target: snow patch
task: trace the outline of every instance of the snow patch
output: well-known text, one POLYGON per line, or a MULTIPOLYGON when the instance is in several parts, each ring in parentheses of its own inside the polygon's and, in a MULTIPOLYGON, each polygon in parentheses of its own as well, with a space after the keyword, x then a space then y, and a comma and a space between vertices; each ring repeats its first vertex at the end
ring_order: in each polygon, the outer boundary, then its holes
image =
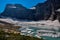
POLYGON ((36 9, 36 7, 31 7, 33 8, 29 8, 32 9, 36 9))
POLYGON ((59 12, 60 12, 60 9, 55 10, 59 12))
POLYGON ((9 6, 9 8, 17 8, 17 7, 13 5, 14 6, 9 6))

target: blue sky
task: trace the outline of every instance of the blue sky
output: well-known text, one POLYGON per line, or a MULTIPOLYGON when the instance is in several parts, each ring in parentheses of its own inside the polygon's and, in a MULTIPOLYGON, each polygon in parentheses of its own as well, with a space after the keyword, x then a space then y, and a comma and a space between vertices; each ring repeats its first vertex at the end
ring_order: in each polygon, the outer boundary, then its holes
POLYGON ((31 7, 36 5, 38 3, 42 3, 46 1, 47 0, 0 0, 0 12, 3 12, 6 6, 6 4, 21 4, 27 8, 31 8, 31 7))

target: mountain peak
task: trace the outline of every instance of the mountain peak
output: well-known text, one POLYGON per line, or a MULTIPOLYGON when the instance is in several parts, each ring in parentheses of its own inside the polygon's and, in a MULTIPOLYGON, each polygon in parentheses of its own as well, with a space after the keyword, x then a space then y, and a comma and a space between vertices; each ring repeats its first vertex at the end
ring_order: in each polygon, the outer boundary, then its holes
POLYGON ((23 5, 19 4, 8 4, 7 3, 6 8, 25 8, 26 9, 23 5))

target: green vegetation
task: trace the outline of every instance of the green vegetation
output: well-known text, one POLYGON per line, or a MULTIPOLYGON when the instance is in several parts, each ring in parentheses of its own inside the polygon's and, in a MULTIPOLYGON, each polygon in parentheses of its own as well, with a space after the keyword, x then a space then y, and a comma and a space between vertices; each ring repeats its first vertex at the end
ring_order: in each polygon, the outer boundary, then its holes
POLYGON ((42 40, 44 39, 35 38, 37 37, 32 37, 21 35, 20 36, 20 31, 19 33, 17 29, 21 28, 19 27, 21 26, 15 26, 7 24, 8 25, 0 25, 0 40, 42 40), (14 32, 15 32, 15 33, 14 34, 14 32))
POLYGON ((38 38, 29 36, 20 35, 20 31, 16 30, 22 27, 20 26, 15 26, 12 24, 0 24, 0 40, 44 40, 41 38, 42 39, 38 38))
POLYGON ((7 33, 1 30, 0 31, 0 40, 44 40, 42 39, 41 39, 33 37, 26 36, 18 34, 11 33, 7 33))

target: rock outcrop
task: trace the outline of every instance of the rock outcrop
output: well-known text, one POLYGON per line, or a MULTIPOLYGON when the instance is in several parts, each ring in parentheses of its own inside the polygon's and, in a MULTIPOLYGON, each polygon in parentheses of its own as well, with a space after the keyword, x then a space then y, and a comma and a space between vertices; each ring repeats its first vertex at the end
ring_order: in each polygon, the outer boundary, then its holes
POLYGON ((31 16, 33 16, 32 12, 34 11, 29 9, 28 9, 23 6, 20 4, 7 4, 5 9, 3 13, 1 13, 1 16, 14 18, 19 19, 29 19, 30 20, 34 18, 31 16))
POLYGON ((5 9, 3 13, 0 14, 5 17, 9 17, 18 19, 22 19, 35 20, 35 21, 40 20, 48 20, 48 19, 53 21, 57 19, 60 21, 60 12, 55 11, 60 8, 60 0, 48 0, 43 3, 39 3, 35 6, 33 8, 35 9, 30 8, 32 9, 28 9, 23 6, 20 4, 7 4, 5 9))

